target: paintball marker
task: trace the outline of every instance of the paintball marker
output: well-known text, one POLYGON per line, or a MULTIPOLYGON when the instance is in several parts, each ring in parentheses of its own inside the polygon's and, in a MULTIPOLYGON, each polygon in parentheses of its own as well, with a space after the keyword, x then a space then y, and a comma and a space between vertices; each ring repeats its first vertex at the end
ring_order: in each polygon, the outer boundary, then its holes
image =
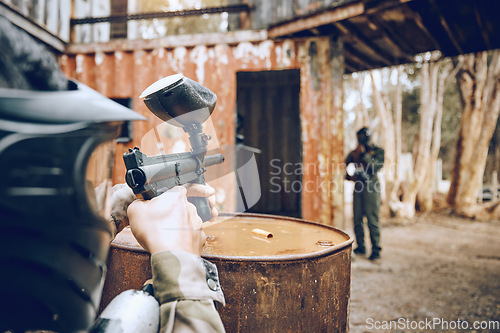
MULTIPOLYGON (((138 197, 147 200, 154 198, 175 186, 190 183, 205 184, 204 172, 208 166, 222 163, 224 159, 222 154, 207 156, 207 144, 211 137, 203 132, 202 125, 210 116, 216 104, 217 96, 207 88, 192 80, 180 74, 176 74, 164 78, 152 84, 141 95, 147 107, 159 118, 183 129, 189 136, 189 140, 192 148, 191 152, 153 156, 148 157, 136 147, 123 155, 127 170, 125 178, 128 185, 138 197)), ((191 197, 187 199, 196 206, 198 214, 204 222, 212 219, 211 210, 207 198, 199 197, 191 197)))

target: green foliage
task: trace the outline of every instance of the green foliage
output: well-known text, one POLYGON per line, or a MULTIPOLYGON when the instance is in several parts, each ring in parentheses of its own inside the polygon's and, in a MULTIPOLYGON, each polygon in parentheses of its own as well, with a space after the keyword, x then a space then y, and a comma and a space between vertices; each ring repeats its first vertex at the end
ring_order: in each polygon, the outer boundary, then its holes
POLYGON ((403 152, 411 152, 416 136, 419 130, 420 118, 420 90, 418 87, 414 87, 409 90, 407 89, 403 90, 402 99, 402 142, 403 152))

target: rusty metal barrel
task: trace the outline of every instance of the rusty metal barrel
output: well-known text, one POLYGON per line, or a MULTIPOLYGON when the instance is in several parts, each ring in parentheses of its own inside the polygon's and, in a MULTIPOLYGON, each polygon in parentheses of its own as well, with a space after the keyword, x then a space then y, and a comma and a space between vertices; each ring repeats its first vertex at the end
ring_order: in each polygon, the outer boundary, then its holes
MULTIPOLYGON (((227 305, 218 309, 227 332, 348 332, 348 312, 350 292, 351 248, 353 240, 344 232, 335 228, 300 219, 260 214, 242 214, 229 219, 206 223, 207 241, 202 256, 217 265, 227 305)), ((108 263, 108 275, 103 292, 102 307, 123 290, 140 287, 151 275, 149 256, 137 243, 127 227, 113 240, 108 263)))

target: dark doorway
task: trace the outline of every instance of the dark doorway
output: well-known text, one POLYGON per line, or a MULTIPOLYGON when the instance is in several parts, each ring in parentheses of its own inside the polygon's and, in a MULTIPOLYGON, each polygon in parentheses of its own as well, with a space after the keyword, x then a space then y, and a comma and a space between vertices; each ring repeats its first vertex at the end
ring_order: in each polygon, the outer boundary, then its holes
MULTIPOLYGON (((125 121, 122 126, 118 138, 115 140, 119 143, 127 143, 131 141, 132 140, 133 130, 133 126, 132 121, 125 121)), ((128 108, 133 109, 133 100, 130 98, 112 98, 112 100, 128 108)))
POLYGON ((250 72, 237 72, 237 107, 236 142, 241 144, 259 149, 261 153, 256 155, 262 194, 260 200, 248 210, 249 212, 301 217, 302 172, 300 106, 299 100, 300 90, 300 70, 293 70, 250 72))

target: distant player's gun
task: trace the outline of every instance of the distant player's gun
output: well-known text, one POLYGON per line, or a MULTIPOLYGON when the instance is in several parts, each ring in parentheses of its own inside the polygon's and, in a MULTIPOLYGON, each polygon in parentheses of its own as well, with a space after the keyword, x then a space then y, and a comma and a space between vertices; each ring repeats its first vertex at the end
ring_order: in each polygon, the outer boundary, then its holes
MULTIPOLYGON (((209 166, 222 163, 224 159, 223 155, 219 154, 207 156, 207 147, 210 136, 202 132, 202 125, 208 118, 214 109, 217 98, 213 92, 196 82, 178 74, 167 77, 156 82, 146 89, 141 95, 148 108, 159 118, 183 129, 189 135, 192 151, 184 153, 153 156, 149 157, 140 151, 137 147, 124 154, 124 161, 127 169, 126 176, 126 182, 138 197, 148 200, 161 194, 175 186, 190 183, 205 184, 204 173, 209 166)), ((191 197, 187 199, 196 206, 198 214, 204 222, 212 219, 211 210, 207 198, 201 197, 191 197)))

